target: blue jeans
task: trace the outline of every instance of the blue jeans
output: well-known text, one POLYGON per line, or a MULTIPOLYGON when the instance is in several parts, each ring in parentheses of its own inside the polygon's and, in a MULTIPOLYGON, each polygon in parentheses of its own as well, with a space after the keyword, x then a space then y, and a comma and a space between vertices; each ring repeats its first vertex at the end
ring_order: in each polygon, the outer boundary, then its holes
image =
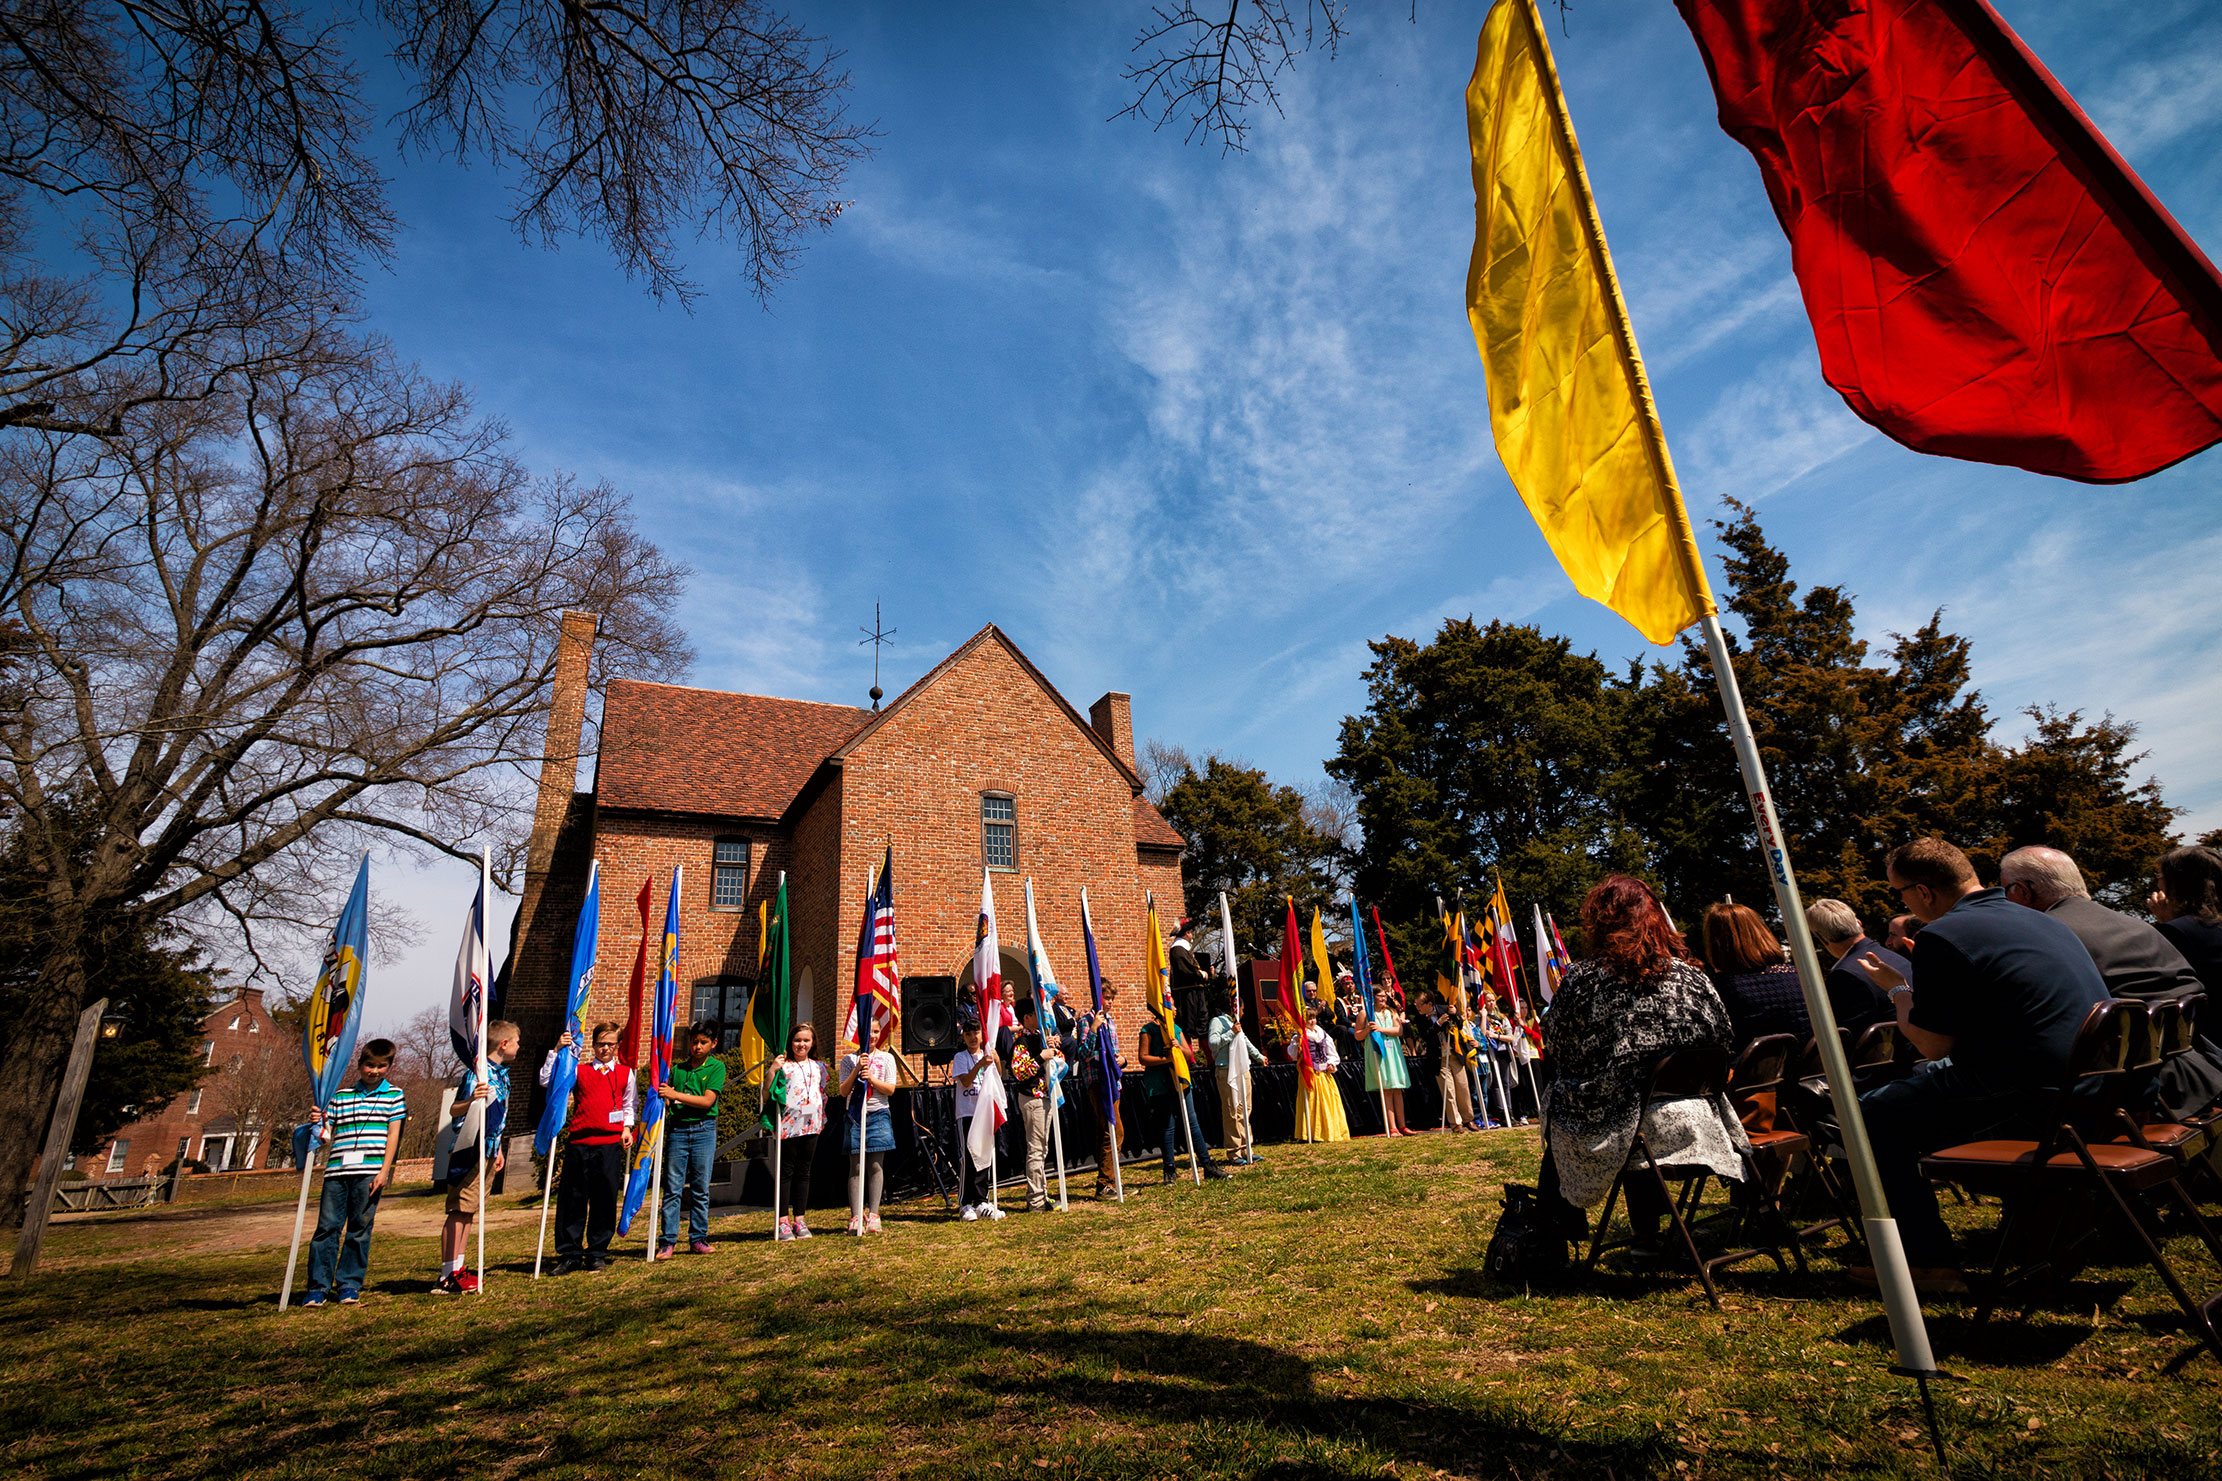
POLYGON ((1161 1098, 1160 1105, 1166 1120, 1163 1141, 1163 1169, 1169 1175, 1175 1170, 1177 1148, 1187 1145, 1192 1161, 1199 1160, 1206 1167, 1214 1166, 1208 1148, 1202 1141, 1201 1124, 1196 1115, 1192 1088, 1184 1088, 1161 1098), (1192 1128, 1197 1139, 1193 1145, 1185 1141, 1184 1132, 1192 1128), (1184 1105, 1186 1113, 1186 1128, 1183 1124, 1184 1105))
POLYGON ((337 1291, 341 1295, 358 1293, 367 1274, 368 1252, 379 1201, 368 1193, 376 1175, 362 1174, 324 1178, 317 1222, 311 1245, 306 1291, 317 1296, 333 1293, 335 1258, 337 1291))
POLYGON ((684 1194, 690 1240, 706 1242, 709 1228, 709 1190, 712 1162, 717 1146, 717 1123, 711 1119, 694 1126, 669 1128, 666 1141, 660 1226, 661 1243, 677 1244, 682 1193, 684 1194))
POLYGON ((2042 1092, 2031 1090, 1996 1091, 1948 1064, 1882 1086, 1860 1097, 1860 1108, 1868 1131, 1880 1179, 1909 1265, 1920 1267, 1949 1267, 1957 1264, 1952 1235, 1939 1214, 1935 1186, 1919 1170, 1920 1157, 1950 1146, 1974 1140, 2029 1137, 2036 1130, 2033 1110, 2042 1105, 2042 1092))

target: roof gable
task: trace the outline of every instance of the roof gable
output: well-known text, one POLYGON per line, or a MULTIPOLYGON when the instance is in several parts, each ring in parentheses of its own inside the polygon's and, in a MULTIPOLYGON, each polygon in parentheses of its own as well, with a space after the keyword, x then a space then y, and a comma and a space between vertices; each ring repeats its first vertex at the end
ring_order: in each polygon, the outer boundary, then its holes
POLYGON ((839 765, 896 714, 918 698, 977 649, 991 640, 999 644, 1128 783, 1137 795, 1143 790, 1139 777, 1114 750, 1109 742, 1082 716, 1000 628, 991 622, 900 694, 862 728, 856 731, 826 759, 833 765, 839 765))

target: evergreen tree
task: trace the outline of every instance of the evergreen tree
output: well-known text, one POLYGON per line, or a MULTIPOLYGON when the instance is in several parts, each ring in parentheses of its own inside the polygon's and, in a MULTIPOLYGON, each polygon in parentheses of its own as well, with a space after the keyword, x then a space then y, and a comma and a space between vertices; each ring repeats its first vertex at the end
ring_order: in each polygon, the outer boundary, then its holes
POLYGON ((1182 859, 1185 911, 1207 930, 1218 923, 1218 893, 1227 892, 1240 954, 1245 957, 1278 955, 1285 915, 1284 897, 1294 895, 1307 921, 1312 906, 1325 907, 1339 892, 1340 842, 1312 824, 1304 795, 1295 788, 1271 783, 1263 771, 1208 754, 1200 772, 1182 756, 1178 775, 1165 789, 1161 812, 1190 843, 1182 859))
POLYGON ((1406 974, 1417 981, 1438 947, 1434 901, 1484 901, 1501 871, 1509 897, 1522 905, 1540 900, 1564 921, 1601 871, 1642 867, 1642 844, 1620 810, 1641 759, 1628 746, 1629 709, 1641 685, 1640 673, 1617 679, 1594 654, 1577 654, 1568 640, 1497 620, 1482 628, 1469 619, 1447 620, 1428 646, 1392 636, 1372 644, 1367 713, 1344 719, 1338 752, 1325 769, 1355 792, 1364 836, 1353 880, 1360 900, 1379 906, 1406 974))

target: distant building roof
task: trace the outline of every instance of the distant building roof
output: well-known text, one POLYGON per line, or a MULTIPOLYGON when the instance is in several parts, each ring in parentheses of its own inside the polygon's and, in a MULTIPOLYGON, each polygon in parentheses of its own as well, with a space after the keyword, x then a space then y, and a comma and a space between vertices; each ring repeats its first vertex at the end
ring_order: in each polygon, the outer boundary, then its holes
POLYGON ((821 762, 874 716, 871 711, 854 707, 620 679, 612 681, 606 694, 596 784, 600 807, 777 819, 821 762))

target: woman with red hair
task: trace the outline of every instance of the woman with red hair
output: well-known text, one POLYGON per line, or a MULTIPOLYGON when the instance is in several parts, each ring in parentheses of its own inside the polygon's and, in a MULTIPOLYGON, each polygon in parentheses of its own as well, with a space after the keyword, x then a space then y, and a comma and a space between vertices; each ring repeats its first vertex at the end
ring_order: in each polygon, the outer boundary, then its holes
MULTIPOLYGON (((1740 1182, 1747 1137, 1726 1101, 1676 1100, 1645 1110, 1644 1100, 1651 1073, 1662 1056, 1698 1047, 1731 1048, 1731 1030, 1725 1008, 1707 975, 1687 959, 1686 947, 1648 885, 1625 875, 1612 875, 1593 888, 1580 908, 1587 955, 1569 970, 1543 1020, 1546 1056, 1556 1074, 1543 1099, 1545 1151, 1540 1190, 1549 1208, 1555 1194, 1569 1230, 1587 1227, 1581 1209, 1600 1203, 1627 1157, 1640 1124, 1661 1165, 1698 1166, 1740 1182)), ((1650 1236, 1667 1213, 1649 1179, 1627 1180, 1631 1222, 1650 1236)))

